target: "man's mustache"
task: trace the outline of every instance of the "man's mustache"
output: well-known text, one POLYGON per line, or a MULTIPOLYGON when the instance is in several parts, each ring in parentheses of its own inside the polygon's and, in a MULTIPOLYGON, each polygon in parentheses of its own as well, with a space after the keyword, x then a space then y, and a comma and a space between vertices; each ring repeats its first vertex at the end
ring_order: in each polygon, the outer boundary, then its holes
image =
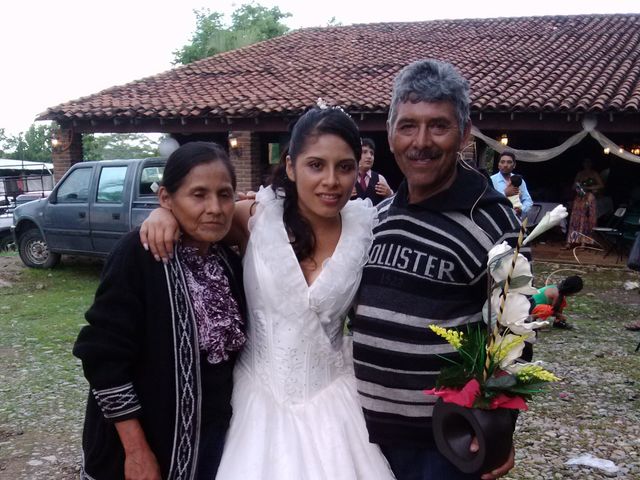
POLYGON ((433 148, 426 149, 419 149, 409 150, 407 153, 407 158, 410 160, 430 160, 435 159, 441 157, 443 153, 441 149, 433 148))

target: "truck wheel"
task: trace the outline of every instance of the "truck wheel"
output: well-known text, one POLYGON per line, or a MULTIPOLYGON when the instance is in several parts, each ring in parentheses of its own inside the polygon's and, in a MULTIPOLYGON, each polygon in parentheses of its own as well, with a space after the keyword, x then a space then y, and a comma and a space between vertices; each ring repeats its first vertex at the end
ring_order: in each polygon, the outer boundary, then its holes
POLYGON ((18 252, 21 259, 26 266, 33 268, 51 268, 57 265, 60 260, 60 254, 56 253, 50 252, 46 243, 40 232, 37 228, 31 228, 19 237, 18 242, 18 252))

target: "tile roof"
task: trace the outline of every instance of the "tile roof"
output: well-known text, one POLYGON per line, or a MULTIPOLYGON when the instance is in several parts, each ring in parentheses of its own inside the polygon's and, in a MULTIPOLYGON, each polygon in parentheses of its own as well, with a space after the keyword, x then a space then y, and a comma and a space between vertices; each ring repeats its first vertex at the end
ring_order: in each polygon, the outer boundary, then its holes
POLYGON ((330 103, 343 105, 351 112, 386 112, 389 104, 392 80, 401 67, 417 59, 432 57, 452 62, 471 82, 473 112, 640 112, 640 14, 556 16, 511 18, 450 20, 407 23, 383 23, 296 30, 283 36, 219 55, 50 108, 39 118, 66 121, 77 119, 211 117, 243 117, 296 114, 322 97, 330 103))

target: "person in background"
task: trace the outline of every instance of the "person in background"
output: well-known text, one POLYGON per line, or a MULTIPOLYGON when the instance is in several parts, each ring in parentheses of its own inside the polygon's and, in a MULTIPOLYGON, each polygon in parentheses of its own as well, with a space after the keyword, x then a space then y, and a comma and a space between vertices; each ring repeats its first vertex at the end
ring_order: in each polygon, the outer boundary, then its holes
POLYGON ((530 314, 536 318, 544 320, 550 317, 554 317, 553 327, 568 329, 573 329, 572 325, 566 321, 566 317, 563 312, 567 305, 566 298, 580 292, 583 288, 583 281, 581 277, 577 276, 569 276, 557 285, 548 285, 538 290, 538 293, 532 296, 531 300, 533 308, 530 314))
POLYGON ((597 212, 596 195, 604 189, 604 184, 598 172, 593 169, 592 161, 588 158, 583 161, 583 168, 576 175, 574 182, 574 186, 575 196, 572 205, 565 248, 573 248, 580 245, 593 245, 597 243, 592 237, 593 229, 597 223, 597 212))
POLYGON ((498 164, 499 172, 491 176, 492 183, 495 189, 509 198, 515 197, 512 201, 513 207, 517 215, 521 218, 525 218, 533 202, 528 190, 526 183, 520 175, 516 176, 512 173, 516 166, 516 161, 515 154, 510 151, 505 151, 500 156, 498 164))
POLYGON ((393 195, 393 191, 389 186, 385 178, 380 174, 372 170, 375 154, 375 144, 371 138, 362 138, 362 153, 358 165, 358 176, 352 194, 352 198, 368 198, 376 205, 389 196, 393 195))
POLYGON ((185 479, 210 480, 215 477, 231 415, 232 372, 237 354, 244 344, 244 302, 240 261, 236 254, 218 242, 229 233, 235 205, 234 194, 236 179, 233 166, 222 148, 212 143, 195 142, 182 145, 168 158, 158 195, 162 208, 172 213, 180 226, 182 235, 173 252, 173 259, 164 264, 155 261, 139 242, 139 232, 133 231, 120 240, 107 260, 93 304, 85 315, 88 323, 79 334, 72 353, 80 359, 90 387, 83 434, 83 462, 81 476, 82 480, 148 479, 185 479))

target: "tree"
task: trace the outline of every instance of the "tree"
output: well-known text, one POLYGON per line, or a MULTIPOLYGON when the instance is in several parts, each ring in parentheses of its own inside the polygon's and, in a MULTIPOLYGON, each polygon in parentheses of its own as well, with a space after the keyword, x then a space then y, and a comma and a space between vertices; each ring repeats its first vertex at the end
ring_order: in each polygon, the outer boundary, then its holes
POLYGON ((190 43, 173 52, 174 56, 173 64, 186 64, 223 52, 282 35, 290 29, 280 21, 283 19, 290 17, 291 13, 283 12, 277 7, 268 8, 258 4, 242 4, 231 14, 231 25, 224 25, 224 15, 218 12, 212 12, 208 9, 193 10, 196 17, 196 29, 192 36, 190 43))
POLYGON ((49 125, 38 125, 32 124, 26 132, 21 132, 15 136, 6 136, 4 129, 0 129, 0 153, 4 158, 20 160, 43 161, 50 162, 52 157, 51 146, 51 139, 52 127, 49 125))
POLYGON ((157 143, 144 134, 132 133, 125 134, 87 134, 83 135, 83 154, 84 160, 132 159, 159 156, 158 147, 157 143))
POLYGON ((6 150, 8 150, 10 139, 11 138, 7 136, 4 128, 0 128, 0 158, 6 158, 7 155, 6 150))

